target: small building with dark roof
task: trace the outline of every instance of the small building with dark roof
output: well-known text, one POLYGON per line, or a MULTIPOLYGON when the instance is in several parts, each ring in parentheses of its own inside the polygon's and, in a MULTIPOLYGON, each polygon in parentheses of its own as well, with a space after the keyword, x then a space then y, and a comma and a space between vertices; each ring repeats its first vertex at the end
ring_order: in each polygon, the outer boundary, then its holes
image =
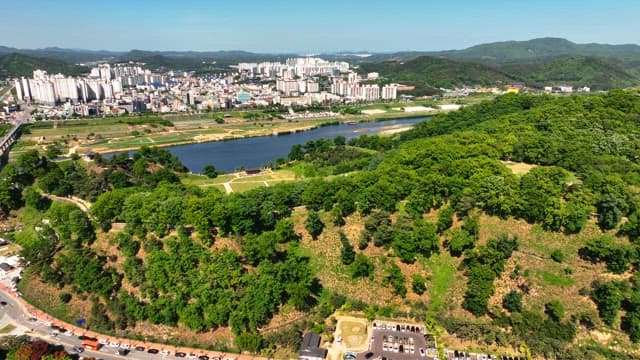
POLYGON ((304 335, 299 354, 299 359, 304 360, 322 360, 326 358, 328 350, 319 347, 321 339, 319 335, 314 333, 308 333, 304 335))
POLYGON ((0 272, 5 273, 7 273, 14 269, 14 267, 7 263, 3 262, 4 263, 0 263, 0 272))

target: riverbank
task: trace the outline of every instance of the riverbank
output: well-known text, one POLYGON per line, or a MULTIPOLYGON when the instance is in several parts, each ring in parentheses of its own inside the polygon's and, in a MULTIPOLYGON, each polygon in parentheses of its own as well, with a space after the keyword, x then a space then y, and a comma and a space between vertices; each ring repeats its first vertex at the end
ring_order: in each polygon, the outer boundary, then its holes
POLYGON ((41 123, 30 128, 28 132, 23 134, 11 152, 11 157, 32 149, 44 150, 50 146, 59 147, 62 153, 75 153, 82 155, 90 151, 103 154, 107 153, 136 150, 143 146, 165 147, 268 136, 276 136, 312 130, 330 124, 339 124, 347 122, 374 122, 407 118, 419 118, 433 115, 438 112, 407 113, 403 112, 389 112, 384 114, 366 115, 343 115, 333 118, 313 118, 290 121, 284 120, 270 120, 252 121, 237 118, 225 119, 225 123, 220 124, 213 119, 172 119, 170 123, 149 123, 131 124, 128 118, 113 118, 88 120, 52 121, 49 127, 41 123))

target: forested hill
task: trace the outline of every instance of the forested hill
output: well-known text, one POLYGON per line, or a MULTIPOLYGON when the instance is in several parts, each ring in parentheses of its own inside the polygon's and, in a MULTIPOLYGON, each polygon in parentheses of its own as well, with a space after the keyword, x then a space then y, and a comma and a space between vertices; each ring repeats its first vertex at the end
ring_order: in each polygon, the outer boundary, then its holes
POLYGON ((474 84, 490 86, 514 82, 516 78, 497 69, 481 64, 449 60, 449 59, 425 56, 404 62, 393 61, 378 63, 362 63, 359 69, 360 73, 377 72, 389 80, 399 82, 403 84, 415 86, 419 89, 424 89, 424 93, 428 94, 430 88, 433 94, 440 88, 451 88, 474 84))
POLYGON ((444 51, 431 53, 432 56, 438 56, 465 61, 481 62, 490 64, 530 62, 536 60, 542 60, 546 58, 564 56, 583 56, 609 58, 626 61, 632 61, 640 59, 640 46, 633 44, 619 45, 597 44, 576 44, 564 38, 539 38, 526 41, 510 41, 482 44, 461 50, 444 51))
MULTIPOLYGON (((361 73, 378 72, 389 81, 393 81, 415 86, 420 89, 455 88, 465 86, 500 86, 512 82, 521 82, 531 87, 540 89, 546 86, 568 85, 580 87, 587 86, 597 90, 628 87, 639 84, 640 80, 625 69, 619 61, 601 58, 578 56, 555 57, 508 65, 490 65, 479 63, 474 63, 426 56, 405 62, 394 61, 379 63, 367 63, 359 65, 361 73)), ((420 95, 428 94, 428 91, 414 93, 420 95)))
POLYGON ((438 115, 398 137, 363 136, 346 142, 344 138, 322 139, 295 146, 283 165, 314 178, 226 195, 212 187, 200 188, 180 182, 186 170, 168 150, 144 147, 130 158, 127 153, 85 164, 81 160, 53 161, 35 150, 24 152, 0 171, 0 211, 25 225, 10 237, 21 245, 27 268, 19 285, 23 295, 42 307, 67 309, 69 320, 84 316, 89 327, 103 332, 137 334, 140 328, 184 334, 193 342, 223 332, 224 347, 271 355, 284 348, 295 352, 303 332, 312 329, 330 337, 329 320, 335 310, 383 318, 399 317, 427 323, 443 345, 514 351, 540 358, 638 359, 635 343, 640 342, 640 164, 640 95, 631 91, 612 91, 606 94, 556 97, 550 96, 507 95, 450 113, 438 115), (41 194, 72 195, 94 202, 88 215, 70 203, 53 202, 41 194))
POLYGON ((45 70, 51 74, 61 73, 65 75, 73 76, 77 76, 89 71, 87 67, 65 63, 63 62, 47 58, 42 58, 14 53, 4 55, 0 56, 0 78, 25 76, 28 77, 32 76, 33 70, 38 69, 45 70))
POLYGON ((640 79, 628 72, 619 61, 594 57, 576 56, 552 58, 543 61, 536 61, 527 63, 506 65, 499 67, 503 71, 511 75, 529 86, 539 89, 551 85, 568 85, 578 87, 587 86, 595 90, 603 90, 630 87, 640 83, 640 79))

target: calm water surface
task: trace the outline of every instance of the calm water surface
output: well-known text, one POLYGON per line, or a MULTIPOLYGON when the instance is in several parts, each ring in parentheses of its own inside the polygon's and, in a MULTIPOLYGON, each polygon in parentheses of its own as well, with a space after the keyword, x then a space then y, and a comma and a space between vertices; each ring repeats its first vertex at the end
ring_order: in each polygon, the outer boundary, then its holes
POLYGON ((316 140, 321 138, 332 139, 340 135, 344 136, 347 140, 365 134, 372 135, 396 126, 409 125, 428 119, 426 116, 422 118, 414 118, 352 124, 343 124, 327 126, 307 131, 284 135, 257 137, 168 147, 167 149, 177 156, 188 169, 193 172, 200 172, 205 165, 214 165, 216 169, 227 172, 231 172, 242 166, 246 168, 259 168, 279 158, 286 158, 294 144, 303 144, 310 140, 316 140))

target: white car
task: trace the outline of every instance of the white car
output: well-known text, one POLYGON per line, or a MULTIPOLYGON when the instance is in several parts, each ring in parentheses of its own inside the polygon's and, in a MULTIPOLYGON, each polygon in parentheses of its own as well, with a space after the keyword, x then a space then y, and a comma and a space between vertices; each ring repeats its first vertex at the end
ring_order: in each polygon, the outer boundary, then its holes
POLYGON ((109 342, 107 346, 116 348, 120 346, 120 343, 116 342, 109 342))
POLYGON ((195 359, 197 358, 196 354, 191 353, 186 356, 189 359, 195 359))
POLYGON ((163 355, 168 355, 169 353, 169 351, 165 349, 163 349, 160 353, 163 355))
POLYGON ((425 351, 423 348, 420 348, 419 351, 421 357, 425 357, 426 356, 425 351))
POLYGON ((126 344, 124 343, 120 345, 120 348, 125 349, 130 349, 131 345, 130 347, 130 344, 126 344))
POLYGON ((399 348, 398 344, 395 344, 393 350, 393 351, 397 353, 399 350, 399 348))
POLYGON ((387 351, 388 349, 387 344, 385 341, 383 344, 383 349, 382 347, 383 351, 387 351))
POLYGON ((65 332, 64 335, 69 337, 74 336, 74 333, 71 331, 69 330, 65 332))
POLYGON ((102 345, 107 345, 108 343, 109 342, 105 339, 98 339, 98 343, 102 345))

